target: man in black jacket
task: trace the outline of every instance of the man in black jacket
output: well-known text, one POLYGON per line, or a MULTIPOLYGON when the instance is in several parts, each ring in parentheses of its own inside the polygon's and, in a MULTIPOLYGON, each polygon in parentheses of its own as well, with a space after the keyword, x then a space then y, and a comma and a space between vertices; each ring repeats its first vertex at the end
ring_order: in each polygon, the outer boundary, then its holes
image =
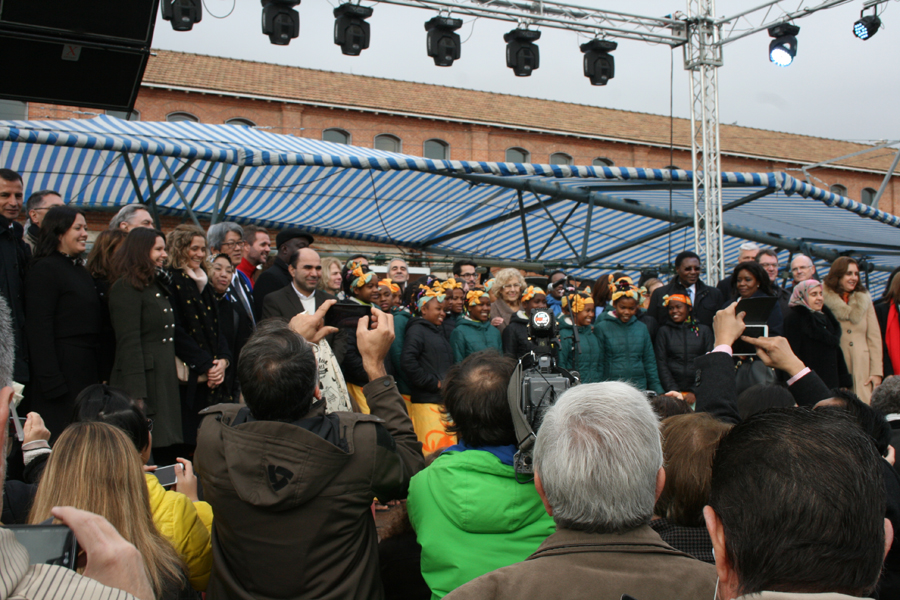
POLYGON ((24 302, 24 281, 30 252, 23 240, 24 227, 15 221, 19 216, 23 203, 24 190, 21 175, 9 169, 0 169, 0 292, 7 301, 12 318, 15 343, 15 359, 14 380, 20 383, 29 382, 29 375, 24 334, 25 311, 24 302))
POLYGON ((294 252, 288 259, 288 266, 291 277, 291 283, 277 291, 271 293, 264 299, 261 319, 280 317, 289 321, 297 314, 301 312, 314 313, 327 299, 334 299, 333 295, 316 288, 322 274, 321 260, 319 254, 310 248, 303 248, 294 252))
POLYGON ((293 281, 288 265, 291 255, 296 251, 310 246, 314 241, 311 235, 298 228, 288 228, 281 231, 276 237, 277 255, 271 268, 261 273, 257 279, 253 289, 255 317, 257 321, 261 318, 264 304, 264 300, 267 295, 288 286, 293 281))
POLYGON ((675 259, 676 276, 668 283, 653 292, 647 312, 649 316, 654 318, 658 324, 666 319, 666 310, 663 304, 663 297, 674 294, 684 294, 691 298, 694 316, 698 322, 711 327, 714 316, 725 301, 718 289, 706 285, 700 279, 701 264, 699 256, 695 252, 685 251, 678 254, 675 259))

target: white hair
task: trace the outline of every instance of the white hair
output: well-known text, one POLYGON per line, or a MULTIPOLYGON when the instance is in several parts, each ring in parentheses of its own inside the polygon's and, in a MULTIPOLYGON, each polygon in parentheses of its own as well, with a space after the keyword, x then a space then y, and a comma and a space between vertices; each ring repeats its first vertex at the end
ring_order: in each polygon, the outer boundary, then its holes
POLYGON ((658 419, 645 395, 624 381, 578 385, 565 392, 546 414, 538 433, 534 453, 534 463, 556 523, 560 527, 591 532, 618 533, 630 531, 650 521, 656 500, 657 472, 664 465, 658 419))
POLYGON ((111 229, 118 229, 123 222, 130 221, 139 210, 144 210, 149 212, 149 209, 145 205, 138 203, 133 204, 129 204, 120 209, 110 222, 108 228, 111 229))
POLYGON ((740 251, 760 251, 760 246, 753 242, 744 242, 739 248, 740 251))
POLYGON ((792 259, 791 263, 791 267, 793 267, 795 263, 799 260, 805 259, 808 262, 809 266, 814 266, 814 264, 811 258, 803 254, 798 254, 792 259))

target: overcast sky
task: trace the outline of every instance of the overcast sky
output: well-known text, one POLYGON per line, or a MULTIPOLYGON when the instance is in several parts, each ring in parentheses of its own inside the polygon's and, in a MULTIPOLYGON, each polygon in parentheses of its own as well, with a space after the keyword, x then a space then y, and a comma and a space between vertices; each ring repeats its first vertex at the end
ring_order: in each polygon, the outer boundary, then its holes
MULTIPOLYGON (((682 49, 618 39, 615 78, 605 87, 593 87, 582 74, 579 44, 587 40, 567 31, 544 29, 540 43, 540 67, 531 77, 517 78, 505 65, 503 33, 515 27, 510 23, 464 17, 462 58, 449 68, 435 67, 426 54, 424 22, 436 14, 426 10, 383 4, 373 5, 370 48, 357 57, 344 56, 333 42, 333 9, 338 0, 305 0, 297 8, 301 18, 300 37, 286 47, 271 45, 260 29, 261 4, 254 0, 206 0, 203 20, 190 32, 173 32, 169 23, 158 20, 153 47, 158 48, 489 91, 665 115, 670 113, 670 60, 674 58, 674 115, 689 118, 689 75, 683 68, 682 49), (225 15, 234 7, 230 17, 215 20, 211 14, 225 15)), ((895 0, 883 4, 882 29, 865 43, 852 35, 852 24, 859 16, 863 0, 857 0, 846 5, 819 12, 799 20, 798 53, 793 65, 781 69, 768 61, 769 36, 764 31, 725 46, 724 65, 719 71, 721 123, 856 141, 900 139, 900 77, 896 76, 900 47, 900 8, 895 0)), ((687 9, 684 0, 583 0, 573 3, 658 17, 687 9)), ((763 2, 759 0, 719 0, 716 13, 725 17, 763 2)), ((802 0, 783 0, 779 5, 785 10, 796 10, 802 0)), ((753 25, 761 23, 762 14, 751 17, 753 25)), ((806 0, 805 5, 819 5, 819 0, 806 0)))

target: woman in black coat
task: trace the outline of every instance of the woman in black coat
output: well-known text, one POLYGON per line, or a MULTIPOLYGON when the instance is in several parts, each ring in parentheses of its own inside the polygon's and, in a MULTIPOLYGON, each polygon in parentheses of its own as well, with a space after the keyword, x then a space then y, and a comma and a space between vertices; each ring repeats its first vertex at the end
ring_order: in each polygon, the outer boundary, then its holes
POLYGON ((840 345, 841 327, 831 311, 825 306, 822 284, 815 280, 805 280, 795 286, 789 303, 790 311, 784 321, 784 332, 794 353, 830 388, 851 387, 852 381, 846 365, 840 345))
POLYGON ((87 232, 85 217, 81 212, 67 206, 57 206, 48 211, 42 224, 33 262, 25 282, 25 303, 27 314, 25 329, 29 350, 31 378, 27 393, 28 409, 40 413, 54 440, 71 421, 75 398, 83 388, 100 381, 99 353, 103 311, 101 301, 93 280, 79 258, 86 248, 87 232))
POLYGON ((206 237, 202 229, 192 225, 180 225, 167 235, 168 268, 166 272, 175 316, 175 353, 184 364, 179 376, 184 447, 180 456, 190 457, 196 444, 197 431, 201 420, 199 412, 210 405, 232 401, 231 391, 224 385, 226 371, 233 359, 222 329, 219 324, 217 302, 205 268, 207 249, 206 237))
POLYGON ((693 392, 696 376, 694 362, 696 358, 712 350, 714 341, 713 331, 708 327, 697 323, 691 316, 691 300, 685 293, 668 297, 662 302, 668 311, 669 317, 658 330, 655 342, 655 351, 660 382, 665 392, 675 391, 684 393, 693 392))
POLYGON ((234 267, 228 254, 219 254, 214 258, 211 266, 210 283, 214 289, 219 313, 219 324, 234 358, 225 375, 225 385, 236 402, 240 396, 240 388, 236 373, 237 369, 237 362, 242 348, 252 332, 252 325, 246 312, 240 308, 240 300, 228 291, 233 279, 234 267))

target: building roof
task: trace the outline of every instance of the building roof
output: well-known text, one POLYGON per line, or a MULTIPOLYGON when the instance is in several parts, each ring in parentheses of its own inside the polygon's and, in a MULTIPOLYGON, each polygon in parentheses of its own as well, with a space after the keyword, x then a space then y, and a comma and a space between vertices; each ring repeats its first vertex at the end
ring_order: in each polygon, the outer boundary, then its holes
MULTIPOLYGON (((168 87, 303 103, 319 104, 356 110, 366 110, 559 134, 665 146, 670 144, 670 120, 667 116, 450 87, 162 50, 155 50, 148 63, 142 83, 156 87, 168 87)), ((763 159, 811 164, 864 150, 872 146, 837 140, 723 124, 719 126, 721 150, 724 154, 741 155, 763 159)), ((890 168, 895 150, 882 149, 833 164, 852 168, 885 172, 890 168)), ((690 120, 677 118, 673 122, 675 147, 690 148, 690 120)))

